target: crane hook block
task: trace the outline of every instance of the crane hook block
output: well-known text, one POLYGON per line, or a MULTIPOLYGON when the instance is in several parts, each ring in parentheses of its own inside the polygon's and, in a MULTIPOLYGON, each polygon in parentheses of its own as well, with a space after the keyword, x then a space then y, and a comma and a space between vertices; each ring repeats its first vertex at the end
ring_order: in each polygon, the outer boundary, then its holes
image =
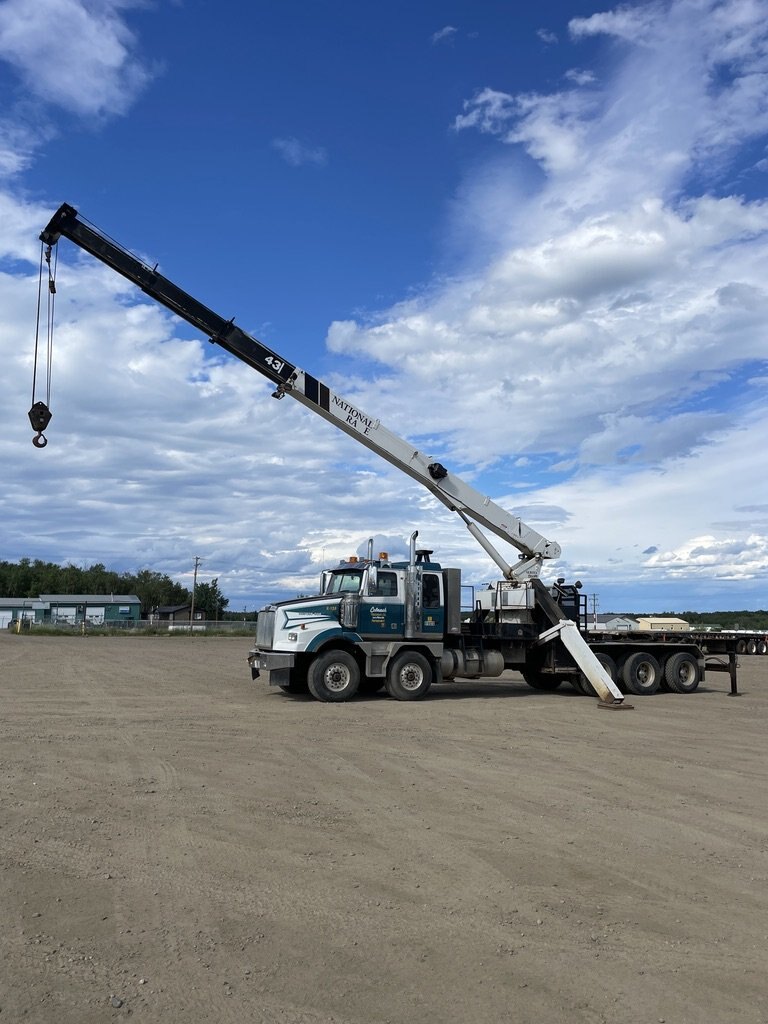
POLYGON ((32 429, 36 431, 36 435, 33 439, 33 443, 36 447, 41 448, 45 447, 48 443, 43 433, 52 419, 52 414, 46 405, 41 401, 37 401, 31 408, 28 414, 32 429))

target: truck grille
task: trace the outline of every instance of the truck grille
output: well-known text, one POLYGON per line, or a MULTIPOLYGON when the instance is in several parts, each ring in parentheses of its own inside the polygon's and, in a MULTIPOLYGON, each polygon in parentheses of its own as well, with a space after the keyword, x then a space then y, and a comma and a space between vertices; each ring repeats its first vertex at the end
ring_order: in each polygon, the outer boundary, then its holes
POLYGON ((269 649, 273 646, 275 615, 275 610, 265 610, 259 612, 257 621, 256 638, 256 643, 257 647, 269 649))

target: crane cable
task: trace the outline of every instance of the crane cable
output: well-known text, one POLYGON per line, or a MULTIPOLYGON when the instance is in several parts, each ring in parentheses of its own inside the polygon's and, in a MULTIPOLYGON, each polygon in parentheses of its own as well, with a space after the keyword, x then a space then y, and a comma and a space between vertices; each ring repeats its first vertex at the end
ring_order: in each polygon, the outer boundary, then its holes
POLYGON ((32 406, 28 415, 33 429, 37 432, 32 443, 39 448, 45 447, 48 442, 43 432, 47 427, 52 417, 49 407, 51 391, 51 383, 56 285, 55 280, 57 264, 58 249, 51 264, 52 248, 49 244, 46 248, 42 242, 39 273, 32 388, 32 406), (37 375, 40 345, 40 328, 42 297, 43 265, 44 260, 48 269, 46 348, 46 401, 36 400, 37 384, 37 375))

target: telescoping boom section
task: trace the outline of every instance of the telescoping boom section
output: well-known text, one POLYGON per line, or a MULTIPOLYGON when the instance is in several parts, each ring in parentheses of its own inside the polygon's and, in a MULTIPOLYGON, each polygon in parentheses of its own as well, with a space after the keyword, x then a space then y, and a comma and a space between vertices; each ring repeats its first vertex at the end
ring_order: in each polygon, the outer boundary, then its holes
MULTIPOLYGON (((260 642, 250 658, 254 676, 261 670, 277 685, 307 683, 319 699, 345 699, 351 692, 327 682, 352 658, 361 673, 372 679, 383 678, 391 695, 410 700, 425 691, 402 682, 415 671, 409 658, 418 654, 422 681, 468 675, 471 666, 485 665, 497 674, 506 667, 524 668, 531 685, 548 690, 568 675, 580 676, 605 705, 619 706, 624 697, 573 621, 538 578, 544 562, 560 557, 560 547, 390 430, 317 379, 202 303, 79 216, 73 206, 62 204, 40 235, 51 268, 51 249, 63 236, 117 272, 231 354, 258 371, 274 385, 273 398, 292 397, 421 484, 449 510, 454 511, 501 571, 505 586, 527 594, 525 613, 507 588, 492 608, 475 607, 478 627, 457 626, 460 570, 426 569, 424 560, 386 570, 402 597, 394 601, 375 592, 375 567, 349 578, 363 581, 362 608, 369 597, 375 606, 366 620, 375 639, 352 628, 351 598, 328 600, 307 618, 316 624, 336 615, 339 627, 308 631, 302 617, 306 609, 283 609, 282 616, 260 616, 260 642), (268 622, 298 622, 298 629, 286 628, 283 650, 269 650, 268 622), (514 547, 518 558, 510 564, 484 531, 514 547), (557 648, 560 660, 541 656, 544 647, 557 648), (426 615, 419 630, 412 625, 426 615), (421 588, 431 586, 428 598, 421 588)), ((29 413, 39 448, 47 443, 41 434, 51 417, 46 404, 38 401, 29 413)))
POLYGON ((517 517, 477 491, 356 406, 237 326, 232 319, 226 319, 213 311, 81 218, 72 206, 63 204, 40 235, 44 244, 53 245, 63 236, 111 267, 223 348, 268 378, 275 385, 274 398, 288 395, 329 421, 424 486, 443 504, 458 514, 495 561, 505 578, 523 580, 538 576, 543 560, 560 557, 560 545, 546 539, 517 517), (474 525, 479 524, 521 553, 518 561, 511 567, 474 525))

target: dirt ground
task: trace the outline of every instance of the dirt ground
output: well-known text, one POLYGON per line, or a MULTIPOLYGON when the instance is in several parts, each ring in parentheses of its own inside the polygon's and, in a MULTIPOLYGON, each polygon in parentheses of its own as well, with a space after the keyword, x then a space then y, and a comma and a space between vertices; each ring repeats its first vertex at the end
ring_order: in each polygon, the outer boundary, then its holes
POLYGON ((554 694, 533 692, 514 673, 499 681, 436 687, 423 703, 399 703, 378 695, 338 706, 287 696, 251 681, 245 660, 249 640, 190 637, 122 639, 17 636, 0 633, 0 1020, 73 1024, 121 1020, 183 1024, 202 1022, 332 1024, 560 1024, 756 1024, 768 1021, 768 658, 742 658, 739 697, 728 696, 728 675, 713 675, 696 695, 635 698, 635 711, 608 712, 566 687, 554 694))

